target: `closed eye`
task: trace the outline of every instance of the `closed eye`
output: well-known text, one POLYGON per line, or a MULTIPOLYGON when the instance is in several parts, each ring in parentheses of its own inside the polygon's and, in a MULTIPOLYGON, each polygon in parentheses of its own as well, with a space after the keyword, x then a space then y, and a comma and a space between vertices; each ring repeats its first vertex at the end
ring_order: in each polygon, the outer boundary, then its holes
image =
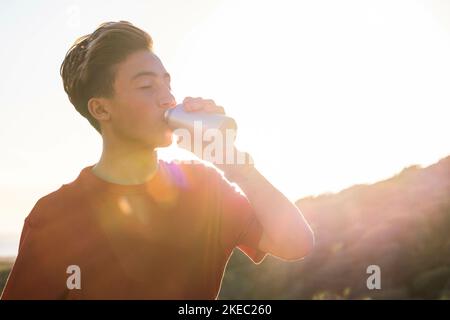
MULTIPOLYGON (((142 86, 144 87, 140 87, 140 89, 149 89, 153 87, 151 86, 142 86)), ((172 89, 170 85, 169 84, 169 89, 171 92, 172 89)))

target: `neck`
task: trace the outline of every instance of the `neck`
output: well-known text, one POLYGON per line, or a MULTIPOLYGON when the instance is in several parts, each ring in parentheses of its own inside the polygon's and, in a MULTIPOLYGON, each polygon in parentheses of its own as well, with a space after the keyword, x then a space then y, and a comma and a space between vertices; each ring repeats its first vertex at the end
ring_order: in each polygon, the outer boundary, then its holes
POLYGON ((100 160, 92 169, 94 174, 104 180, 113 183, 125 185, 141 184, 150 180, 156 173, 158 169, 158 162, 156 150, 154 148, 144 147, 141 145, 111 145, 104 141, 102 154, 100 160))

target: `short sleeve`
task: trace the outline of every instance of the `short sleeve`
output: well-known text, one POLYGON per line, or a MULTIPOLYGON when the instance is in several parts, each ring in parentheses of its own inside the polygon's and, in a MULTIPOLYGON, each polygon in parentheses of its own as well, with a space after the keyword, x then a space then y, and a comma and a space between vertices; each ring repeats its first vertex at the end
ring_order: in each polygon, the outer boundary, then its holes
POLYGON ((231 251, 236 247, 248 256, 254 263, 259 264, 263 260, 267 253, 260 250, 259 245, 263 232, 263 228, 258 220, 253 208, 247 198, 235 185, 228 182, 218 171, 214 170, 218 194, 220 221, 220 235, 222 246, 227 250, 231 251))
POLYGON ((65 268, 61 273, 51 257, 57 253, 45 249, 46 239, 40 230, 35 229, 28 216, 25 220, 19 244, 19 251, 1 297, 2 300, 10 300, 59 299, 63 298, 65 281, 65 268))

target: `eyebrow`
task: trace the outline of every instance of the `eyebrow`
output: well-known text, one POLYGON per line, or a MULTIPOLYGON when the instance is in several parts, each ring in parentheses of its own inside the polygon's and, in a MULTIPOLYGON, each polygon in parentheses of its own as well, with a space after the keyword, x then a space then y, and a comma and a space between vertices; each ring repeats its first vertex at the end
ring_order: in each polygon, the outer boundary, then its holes
MULTIPOLYGON (((132 81, 139 77, 144 76, 148 76, 157 77, 158 75, 157 73, 150 71, 142 71, 134 75, 131 79, 131 81, 132 81)), ((166 72, 163 76, 165 78, 169 78, 170 81, 171 79, 171 78, 170 74, 166 72)))

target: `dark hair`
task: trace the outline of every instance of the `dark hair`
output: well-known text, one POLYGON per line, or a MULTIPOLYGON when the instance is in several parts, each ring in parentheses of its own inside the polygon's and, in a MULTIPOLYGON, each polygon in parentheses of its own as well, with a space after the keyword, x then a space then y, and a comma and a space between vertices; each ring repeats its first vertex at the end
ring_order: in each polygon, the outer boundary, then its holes
POLYGON ((90 114, 87 104, 90 98, 97 96, 108 97, 112 97, 114 93, 114 82, 116 65, 121 62, 130 54, 136 51, 145 49, 152 50, 153 42, 149 34, 126 21, 121 21, 117 22, 109 22, 101 24, 93 33, 78 38, 67 53, 60 69, 60 73, 63 81, 64 89, 68 95, 69 99, 79 113, 88 120, 93 127, 101 134, 100 126, 97 120, 90 114))

